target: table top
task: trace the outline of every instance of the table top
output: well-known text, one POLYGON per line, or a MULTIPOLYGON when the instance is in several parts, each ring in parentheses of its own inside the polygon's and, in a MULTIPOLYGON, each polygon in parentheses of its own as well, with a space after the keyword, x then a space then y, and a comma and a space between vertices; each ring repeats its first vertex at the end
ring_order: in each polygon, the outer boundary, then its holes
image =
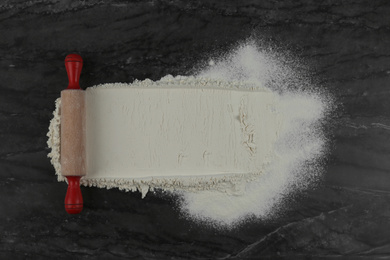
POLYGON ((311 1, 286 1, 278 3, 271 1, 154 1, 63 1, 27 2, 11 0, 0 4, 0 44, 1 60, 0 79, 0 258, 45 258, 77 256, 81 258, 128 259, 228 259, 240 258, 291 259, 309 257, 328 258, 344 256, 354 259, 373 259, 390 256, 390 209, 389 205, 390 179, 390 105, 389 99, 390 68, 390 33, 389 20, 390 4, 386 1, 347 1, 336 4, 311 1), (85 204, 83 212, 76 216, 67 215, 63 207, 66 184, 56 180, 54 170, 49 161, 46 135, 56 99, 68 83, 63 60, 68 53, 79 53, 85 60, 80 82, 82 87, 111 82, 130 82, 147 78, 157 80, 166 75, 191 75, 213 55, 225 52, 251 36, 263 44, 287 51, 301 59, 316 82, 334 96, 337 106, 329 124, 330 153, 326 161, 325 172, 319 184, 300 193, 288 203, 283 213, 269 221, 255 219, 229 229, 216 228, 186 218, 177 207, 178 197, 160 192, 150 193, 142 200, 140 193, 82 187, 85 204))

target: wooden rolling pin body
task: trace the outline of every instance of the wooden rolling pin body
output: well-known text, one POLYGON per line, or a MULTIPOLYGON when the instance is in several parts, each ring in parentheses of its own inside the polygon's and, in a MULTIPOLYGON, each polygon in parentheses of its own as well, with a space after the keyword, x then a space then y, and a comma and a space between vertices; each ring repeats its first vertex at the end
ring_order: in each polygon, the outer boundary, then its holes
POLYGON ((62 176, 85 176, 86 172, 85 151, 85 93, 83 90, 71 89, 66 89, 61 92, 61 168, 62 176))

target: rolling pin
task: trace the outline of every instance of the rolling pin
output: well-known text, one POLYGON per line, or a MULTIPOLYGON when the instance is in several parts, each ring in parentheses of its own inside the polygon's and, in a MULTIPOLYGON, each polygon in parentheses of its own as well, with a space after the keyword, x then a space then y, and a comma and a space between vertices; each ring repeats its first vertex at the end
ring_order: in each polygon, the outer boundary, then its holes
POLYGON ((83 208, 83 200, 80 188, 80 181, 81 177, 86 175, 85 134, 85 92, 80 87, 79 80, 83 64, 82 56, 75 54, 68 54, 65 59, 65 65, 69 82, 67 89, 61 91, 61 110, 60 122, 61 126, 60 133, 60 152, 61 174, 67 178, 68 187, 65 199, 65 210, 70 214, 77 214, 81 212, 83 208))

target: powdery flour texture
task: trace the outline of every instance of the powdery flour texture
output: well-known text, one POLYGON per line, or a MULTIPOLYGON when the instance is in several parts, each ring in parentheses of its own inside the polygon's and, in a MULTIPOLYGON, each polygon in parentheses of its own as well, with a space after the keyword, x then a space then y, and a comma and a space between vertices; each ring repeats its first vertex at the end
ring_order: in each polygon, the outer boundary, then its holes
MULTIPOLYGON (((249 217, 269 218, 275 213, 285 197, 316 182, 322 171, 322 159, 326 153, 327 143, 321 125, 331 107, 330 99, 311 85, 308 80, 296 71, 293 65, 285 65, 286 58, 271 52, 259 50, 254 43, 247 43, 240 46, 228 55, 216 60, 211 60, 205 69, 190 77, 177 77, 167 76, 156 82, 148 80, 125 84, 118 83, 95 86, 86 89, 87 117, 87 176, 82 179, 82 185, 111 188, 115 187, 127 191, 141 191, 143 198, 149 191, 157 188, 177 193, 181 197, 180 208, 186 216, 224 226, 231 226, 249 217)), ((52 150, 49 156, 60 181, 64 181, 59 162, 60 134, 60 99, 57 99, 53 119, 50 124, 48 145, 52 150)))

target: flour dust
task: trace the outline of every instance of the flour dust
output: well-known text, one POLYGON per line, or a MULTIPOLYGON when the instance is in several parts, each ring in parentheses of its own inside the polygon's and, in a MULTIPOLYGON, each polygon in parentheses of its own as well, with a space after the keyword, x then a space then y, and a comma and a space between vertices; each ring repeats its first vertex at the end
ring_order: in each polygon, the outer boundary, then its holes
POLYGON ((273 218, 283 205, 285 198, 302 190, 309 188, 318 183, 323 171, 323 163, 328 150, 328 142, 323 127, 326 118, 332 110, 332 101, 326 93, 313 83, 310 77, 305 74, 297 60, 285 55, 268 50, 261 50, 253 40, 242 44, 230 53, 217 59, 210 59, 207 66, 196 74, 196 77, 234 81, 246 82, 270 89, 278 95, 277 110, 283 115, 284 123, 274 147, 277 156, 260 176, 254 181, 246 182, 243 195, 233 195, 218 191, 184 192, 179 192, 181 199, 180 208, 185 216, 201 222, 216 225, 220 227, 232 227, 250 218, 254 218, 266 220, 273 218))

